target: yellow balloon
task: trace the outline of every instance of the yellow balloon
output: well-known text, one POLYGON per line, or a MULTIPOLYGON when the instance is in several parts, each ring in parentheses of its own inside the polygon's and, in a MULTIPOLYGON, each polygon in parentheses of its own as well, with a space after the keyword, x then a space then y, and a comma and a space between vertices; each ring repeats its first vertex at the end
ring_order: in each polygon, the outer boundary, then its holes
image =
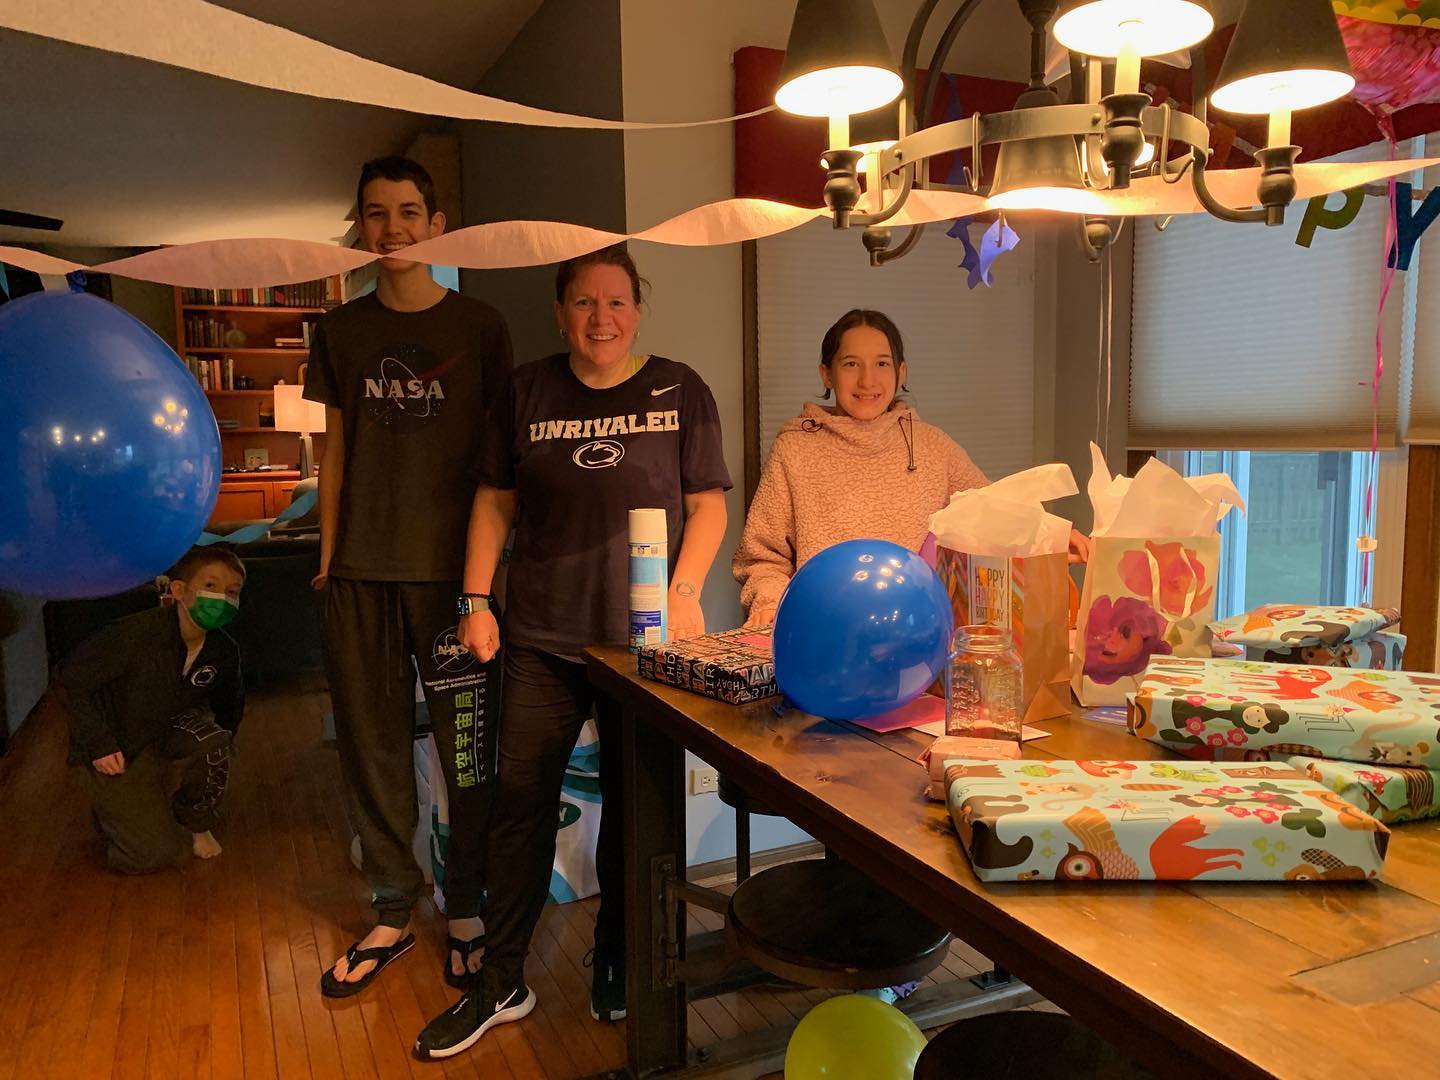
POLYGON ((784 1080, 911 1080, 917 1058, 927 1045, 923 1033, 903 1012, 880 1000, 855 994, 828 999, 810 1010, 798 1024, 788 1044, 784 1064, 784 1080))

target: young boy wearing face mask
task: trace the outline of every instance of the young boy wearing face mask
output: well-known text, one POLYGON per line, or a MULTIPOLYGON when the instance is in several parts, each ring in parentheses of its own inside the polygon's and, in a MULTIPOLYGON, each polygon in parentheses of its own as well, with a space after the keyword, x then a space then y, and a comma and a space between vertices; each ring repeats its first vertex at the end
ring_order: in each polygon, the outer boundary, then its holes
POLYGON ((212 833, 228 778, 231 744, 243 712, 243 680, 238 646, 222 628, 236 616, 246 571, 237 556, 224 550, 193 549, 170 571, 165 605, 114 622, 84 641, 62 662, 58 680, 70 722, 70 763, 80 767, 81 782, 91 800, 97 825, 106 840, 108 865, 123 872, 142 873, 167 868, 189 852, 204 859, 221 853, 212 833))

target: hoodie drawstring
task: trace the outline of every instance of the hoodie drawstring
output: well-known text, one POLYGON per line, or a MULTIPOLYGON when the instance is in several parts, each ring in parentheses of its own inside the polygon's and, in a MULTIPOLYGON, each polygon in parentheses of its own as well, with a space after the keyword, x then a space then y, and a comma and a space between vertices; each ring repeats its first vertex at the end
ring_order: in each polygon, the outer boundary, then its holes
POLYGON ((907 471, 912 472, 918 471, 914 451, 913 416, 908 416, 899 417, 897 422, 907 446, 908 462, 907 471))

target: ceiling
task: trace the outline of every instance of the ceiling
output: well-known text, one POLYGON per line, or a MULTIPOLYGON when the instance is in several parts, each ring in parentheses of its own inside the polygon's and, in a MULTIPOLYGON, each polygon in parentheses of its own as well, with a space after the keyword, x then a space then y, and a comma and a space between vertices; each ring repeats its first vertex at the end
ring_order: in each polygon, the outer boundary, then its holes
MULTIPOLYGON (((366 158, 405 149, 415 134, 435 122, 412 114, 284 94, 28 35, 0 30, 0 153, 0 207, 64 218, 61 234, 0 228, 0 240, 80 246, 141 246, 240 236, 277 236, 325 240, 343 235, 353 196, 348 187, 366 158)), ((407 0, 401 4, 327 0, 218 0, 226 7, 381 62, 459 86, 476 85, 542 0, 407 0)))
MULTIPOLYGON (((43 243, 54 248, 150 246, 224 237, 272 236, 327 240, 344 235, 353 196, 349 189, 362 161, 378 154, 401 151, 435 120, 378 108, 284 94, 28 35, 0 30, 0 153, 0 207, 63 218, 61 234, 0 227, 0 242, 43 243)), ((458 86, 473 88, 506 48, 543 0, 405 0, 404 5, 348 0, 218 0, 220 5, 378 61, 458 86)), ((989 0, 980 6, 953 50, 947 69, 1023 81, 1029 64, 1025 23, 1013 1, 989 0)), ((897 57, 919 0, 876 0, 887 36, 897 57)), ((927 63, 942 20, 936 19, 920 56, 927 63)), ((1217 0, 1221 7, 1238 7, 1240 0, 1217 0)), ((752 42, 783 48, 783 40, 752 42)))

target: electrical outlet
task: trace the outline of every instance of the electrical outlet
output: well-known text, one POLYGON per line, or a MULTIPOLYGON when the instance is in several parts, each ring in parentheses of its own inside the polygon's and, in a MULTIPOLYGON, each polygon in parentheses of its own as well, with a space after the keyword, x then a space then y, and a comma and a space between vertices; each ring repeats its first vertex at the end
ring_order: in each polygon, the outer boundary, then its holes
POLYGON ((690 770, 690 780, 689 791, 692 796, 707 793, 713 793, 718 791, 718 772, 712 768, 699 768, 690 770))

